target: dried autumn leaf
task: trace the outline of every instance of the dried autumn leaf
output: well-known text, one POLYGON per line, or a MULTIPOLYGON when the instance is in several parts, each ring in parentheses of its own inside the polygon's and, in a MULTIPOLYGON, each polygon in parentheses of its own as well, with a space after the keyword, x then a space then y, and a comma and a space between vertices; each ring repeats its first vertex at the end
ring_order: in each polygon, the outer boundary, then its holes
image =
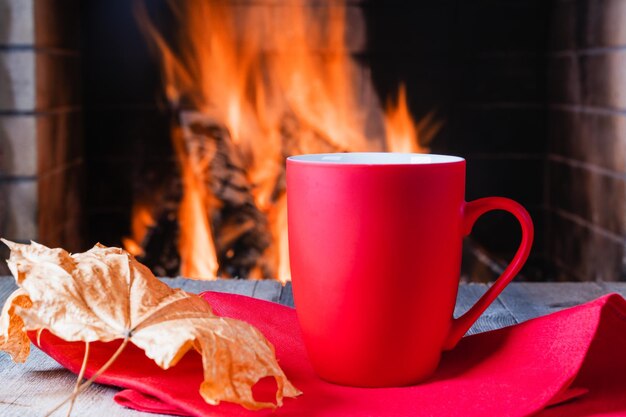
POLYGON ((0 350, 5 351, 10 355, 15 362, 25 362, 30 352, 30 341, 24 330, 24 323, 21 317, 16 314, 15 310, 17 306, 24 308, 30 308, 32 304, 26 292, 22 289, 18 289, 12 293, 6 301, 4 306, 0 315, 0 350))
POLYGON ((249 409, 274 408, 274 403, 255 401, 251 390, 259 379, 267 376, 274 377, 277 383, 276 404, 281 406, 283 397, 294 397, 301 394, 288 380, 276 361, 273 347, 257 329, 243 321, 215 316, 209 305, 198 296, 171 288, 154 277, 151 271, 122 249, 97 245, 87 252, 71 255, 62 249, 51 249, 39 244, 23 245, 3 240, 11 249, 9 267, 20 287, 12 297, 13 302, 3 312, 0 323, 11 322, 2 328, 0 349, 9 351, 16 361, 29 355, 23 348, 25 331, 46 329, 66 341, 103 342, 121 339, 131 342, 140 348, 163 369, 173 366, 192 348, 201 353, 205 378, 198 391, 208 404, 217 404, 221 401, 237 403, 249 409))

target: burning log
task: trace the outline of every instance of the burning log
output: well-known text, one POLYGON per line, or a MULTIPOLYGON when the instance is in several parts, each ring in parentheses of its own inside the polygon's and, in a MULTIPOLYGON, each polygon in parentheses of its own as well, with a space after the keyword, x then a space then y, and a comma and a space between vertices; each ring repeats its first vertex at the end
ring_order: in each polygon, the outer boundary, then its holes
POLYGON ((218 274, 235 277, 250 277, 255 269, 261 269, 257 273, 261 277, 275 277, 275 272, 270 265, 262 261, 263 254, 272 241, 265 214, 256 205, 253 194, 254 185, 250 181, 247 175, 247 162, 240 148, 235 145, 228 130, 210 117, 204 114, 187 112, 181 114, 181 128, 187 162, 194 164, 197 168, 195 174, 201 178, 207 193, 206 214, 211 226, 216 255, 219 266, 218 274))
MULTIPOLYGON (((197 112, 181 112, 174 136, 179 138, 179 153, 184 154, 181 162, 193 166, 195 175, 201 179, 206 195, 205 214, 210 223, 212 238, 219 267, 218 276, 275 278, 277 274, 277 255, 271 247, 276 239, 269 228, 267 212, 258 207, 253 194, 256 185, 248 178, 250 160, 233 141, 229 131, 210 116, 197 112)), ((143 254, 139 258, 157 273, 172 276, 178 274, 181 264, 181 257, 178 250, 180 237, 180 224, 179 213, 183 191, 183 181, 179 178, 172 178, 162 195, 159 207, 153 207, 154 223, 149 227, 141 243, 143 254)), ((291 113, 285 113, 280 122, 281 152, 282 158, 296 154, 319 152, 347 152, 316 129, 307 125, 291 113)), ((285 168, 282 164, 277 173, 270 202, 274 205, 285 196, 285 168)))

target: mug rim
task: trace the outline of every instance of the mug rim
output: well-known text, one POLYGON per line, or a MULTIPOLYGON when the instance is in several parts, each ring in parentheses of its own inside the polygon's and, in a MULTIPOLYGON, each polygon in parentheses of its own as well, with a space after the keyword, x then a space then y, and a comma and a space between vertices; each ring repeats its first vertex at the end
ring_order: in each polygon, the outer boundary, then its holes
POLYGON ((286 161, 307 164, 340 165, 380 166, 391 165, 404 165, 408 166, 427 165, 437 165, 463 162, 465 159, 461 157, 450 155, 418 153, 384 152, 346 152, 342 153, 329 153, 305 154, 289 156, 286 161))

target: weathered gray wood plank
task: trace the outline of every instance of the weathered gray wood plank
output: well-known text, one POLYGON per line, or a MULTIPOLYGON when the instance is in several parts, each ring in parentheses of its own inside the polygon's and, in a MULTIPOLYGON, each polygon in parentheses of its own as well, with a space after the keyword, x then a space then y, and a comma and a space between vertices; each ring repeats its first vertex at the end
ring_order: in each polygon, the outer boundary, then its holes
POLYGON ((17 286, 13 277, 6 277, 2 276, 0 279, 0 301, 3 305, 5 300, 11 293, 17 289, 17 286))
POLYGON ((295 306, 294 301, 291 282, 287 282, 283 288, 282 288, 281 292, 278 303, 292 307, 294 307, 295 306))
MULTIPOLYGON (((33 349, 30 357, 25 364, 15 364, 6 354, 0 354, 0 416, 15 417, 40 417, 44 415, 65 399, 72 392, 76 379, 75 375, 66 370, 38 349, 33 349)), ((72 416, 143 417, 158 416, 157 414, 141 413, 116 405, 112 398, 118 390, 104 385, 94 384, 79 396, 73 411, 72 416)), ((59 411, 54 415, 65 416, 67 407, 63 407, 63 411, 59 411)))
MULTIPOLYGON (((496 329, 518 323, 512 314, 497 298, 480 317, 468 332, 467 334, 473 334, 496 329)), ((457 297, 457 301, 454 316, 458 317, 472 307, 485 292, 488 288, 487 284, 473 283, 460 285, 457 297)))
POLYGON ((506 305, 513 314, 518 322, 524 321, 569 307, 587 302, 609 292, 601 288, 597 283, 591 282, 584 283, 512 283, 506 287, 499 298, 504 305, 506 305))
POLYGON ((624 297, 626 297, 626 282, 598 282, 597 284, 607 293, 616 293, 620 294, 624 297))
POLYGON ((254 291, 256 281, 246 280, 223 279, 212 281, 196 280, 179 277, 177 278, 161 278, 161 280, 174 288, 179 288, 192 293, 199 293, 205 291, 212 291, 237 294, 241 295, 252 296, 254 291))
POLYGON ((272 280, 263 280, 261 281, 256 281, 255 284, 252 295, 255 298, 273 302, 279 302, 281 293, 283 289, 282 283, 272 280))
POLYGON ((282 286, 278 281, 270 280, 260 280, 256 281, 248 280, 222 279, 214 281, 192 280, 179 277, 177 278, 161 278, 161 281, 166 283, 173 288, 179 288, 192 293, 200 293, 204 291, 212 291, 239 294, 274 302, 279 302, 282 286))

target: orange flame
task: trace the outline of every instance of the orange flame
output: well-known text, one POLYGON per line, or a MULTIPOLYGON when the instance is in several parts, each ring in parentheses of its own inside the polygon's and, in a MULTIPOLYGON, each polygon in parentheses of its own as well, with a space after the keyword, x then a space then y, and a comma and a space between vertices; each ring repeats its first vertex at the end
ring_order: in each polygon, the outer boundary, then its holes
POLYGON ((403 83, 399 89, 396 103, 389 101, 386 108, 385 123, 387 150, 391 152, 407 152, 409 153, 424 152, 420 145, 416 127, 412 117, 409 111, 406 96, 406 89, 403 83))
POLYGON ((207 209, 210 205, 210 198, 207 188, 203 185, 202 165, 209 162, 201 159, 199 155, 193 152, 189 153, 185 146, 183 139, 180 135, 174 133, 173 138, 175 150, 180 162, 183 188, 183 195, 178 212, 178 217, 180 229, 179 244, 179 252, 181 259, 180 269, 183 276, 198 279, 215 279, 218 271, 218 263, 215 251, 207 209))
POLYGON ((122 243, 125 249, 134 256, 139 256, 143 255, 143 249, 141 245, 150 227, 154 226, 155 222, 151 210, 151 205, 146 200, 133 205, 131 213, 131 237, 122 237, 122 243))
MULTIPOLYGON (((291 154, 348 151, 419 151, 416 130, 407 109, 404 88, 400 90, 398 104, 389 110, 385 120, 377 100, 369 100, 365 106, 363 96, 375 96, 369 79, 364 79, 364 69, 355 62, 346 46, 346 7, 335 0, 319 1, 313 7, 307 0, 243 5, 222 0, 169 2, 182 31, 173 48, 151 23, 145 10, 140 10, 140 20, 160 55, 166 95, 177 109, 183 101, 228 129, 232 142, 247 157, 246 177, 253 186, 252 193, 257 208, 266 216, 273 241, 265 256, 280 281, 290 280, 286 228, 286 199, 284 187, 284 157, 291 154), (385 128, 389 139, 385 145, 384 132, 385 128)), ((211 215, 217 203, 206 187, 206 171, 201 168, 206 162, 176 134, 174 139, 183 179, 184 195, 179 214, 181 235, 179 251, 182 259, 181 274, 190 277, 214 278, 219 268, 211 226, 211 215)), ((250 275, 259 278, 261 268, 254 268, 250 275)))

